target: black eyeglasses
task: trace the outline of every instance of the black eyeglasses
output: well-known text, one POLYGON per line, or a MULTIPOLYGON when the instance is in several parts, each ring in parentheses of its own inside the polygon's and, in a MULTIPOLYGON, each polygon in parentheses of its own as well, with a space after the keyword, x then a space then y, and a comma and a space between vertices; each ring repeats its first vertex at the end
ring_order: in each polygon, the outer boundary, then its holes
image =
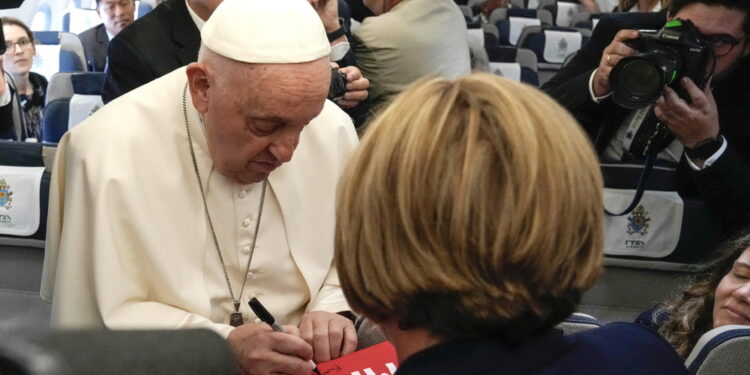
POLYGON ((31 47, 32 43, 29 39, 25 38, 22 38, 15 42, 9 41, 5 42, 6 49, 6 53, 14 53, 16 45, 20 47, 23 50, 27 49, 31 47))
POLYGON ((705 39, 709 45, 713 48, 715 56, 720 57, 726 55, 731 52, 733 48, 742 42, 742 40, 746 38, 746 36, 738 39, 726 34, 719 34, 713 35, 705 36, 705 39))

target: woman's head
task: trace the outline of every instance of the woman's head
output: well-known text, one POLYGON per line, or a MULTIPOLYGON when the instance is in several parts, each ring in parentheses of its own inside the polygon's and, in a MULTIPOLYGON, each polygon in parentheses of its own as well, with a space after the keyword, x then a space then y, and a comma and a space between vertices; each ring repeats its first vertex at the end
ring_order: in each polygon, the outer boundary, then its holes
POLYGON ((729 324, 739 324, 750 325, 750 264, 750 229, 722 245, 716 252, 717 256, 707 264, 705 270, 696 280, 685 288, 676 299, 665 306, 671 313, 668 319, 660 326, 659 331, 673 346, 681 356, 686 357, 702 335, 710 329, 729 324))
POLYGON ((336 239, 337 267, 345 294, 352 308, 375 321, 397 323, 401 329, 424 329, 442 339, 491 334, 516 342, 553 326, 574 310, 583 291, 592 286, 600 272, 602 239, 601 178, 597 160, 588 140, 573 118, 550 98, 534 88, 487 74, 475 74, 453 81, 436 78, 422 80, 403 93, 374 120, 347 168, 339 188, 336 239))
POLYGON ((713 328, 734 324, 741 325, 750 325, 750 242, 734 249, 723 268, 728 268, 716 287, 715 292, 712 315, 713 321, 713 328))
POLYGON ((21 21, 15 18, 9 17, 2 17, 3 32, 5 37, 6 51, 3 57, 3 67, 5 71, 15 75, 22 75, 29 72, 33 63, 33 57, 36 52, 33 32, 21 21))

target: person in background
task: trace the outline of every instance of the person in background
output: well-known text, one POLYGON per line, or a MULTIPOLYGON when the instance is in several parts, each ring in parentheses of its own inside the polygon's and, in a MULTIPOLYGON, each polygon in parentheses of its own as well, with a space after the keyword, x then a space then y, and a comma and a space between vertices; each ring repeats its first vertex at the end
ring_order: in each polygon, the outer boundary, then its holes
POLYGON ((89 71, 102 72, 105 70, 107 59, 107 51, 109 46, 110 40, 126 27, 131 24, 134 20, 136 8, 134 0, 97 0, 96 12, 102 20, 102 23, 87 30, 79 34, 84 50, 89 71))
POLYGON ((7 17, 1 17, 2 25, 5 38, 5 52, 2 58, 2 71, 0 75, 0 139, 9 139, 23 141, 41 141, 41 126, 47 86, 47 80, 41 75, 30 71, 33 64, 34 56, 36 52, 34 34, 23 22, 15 18, 7 17))
POLYGON ((675 349, 680 356, 686 359, 701 336, 711 329, 727 325, 750 325, 750 230, 746 230, 735 238, 728 241, 716 252, 717 256, 707 264, 703 272, 691 283, 680 291, 675 298, 641 314, 636 322, 656 329, 675 349))
POLYGON ((351 308, 379 325, 396 349, 400 364, 398 375, 427 374, 687 374, 681 360, 659 334, 633 323, 619 323, 566 337, 554 327, 575 311, 583 292, 594 284, 602 270, 602 177, 591 144, 569 113, 536 88, 482 72, 451 81, 440 78, 423 79, 402 93, 374 119, 344 172, 339 187, 336 212, 335 259, 342 288, 351 308))
POLYGON ((508 0, 488 0, 474 7, 474 14, 478 15, 480 23, 487 24, 493 11, 498 8, 508 8, 509 3, 508 0))
POLYGON ((647 142, 638 142, 654 132, 648 118, 617 104, 612 97, 610 73, 621 60, 639 52, 625 43, 639 37, 639 29, 660 30, 670 19, 690 20, 709 45, 715 61, 709 64, 710 78, 703 89, 686 76, 672 85, 679 85, 687 94, 686 98, 680 97, 672 87, 664 87, 661 96, 656 100, 653 113, 675 139, 657 155, 658 161, 676 164, 675 185, 681 196, 701 198, 712 213, 709 219, 719 224, 722 238, 729 238, 750 224, 750 129, 747 125, 750 120, 750 46, 748 39, 750 28, 750 2, 743 0, 672 0, 668 12, 613 13, 599 22, 590 39, 561 70, 541 87, 570 111, 589 134, 603 160, 622 162, 637 162, 647 142))
POLYGON ((463 14, 452 0, 365 0, 364 3, 376 16, 366 18, 353 36, 352 47, 362 74, 370 80, 371 86, 370 94, 371 110, 375 110, 412 83, 425 76, 434 74, 448 78, 456 78, 470 73, 470 59, 466 25, 463 14))
POLYGON ((614 11, 623 12, 658 12, 663 10, 665 11, 669 8, 670 0, 620 0, 617 7, 614 11))

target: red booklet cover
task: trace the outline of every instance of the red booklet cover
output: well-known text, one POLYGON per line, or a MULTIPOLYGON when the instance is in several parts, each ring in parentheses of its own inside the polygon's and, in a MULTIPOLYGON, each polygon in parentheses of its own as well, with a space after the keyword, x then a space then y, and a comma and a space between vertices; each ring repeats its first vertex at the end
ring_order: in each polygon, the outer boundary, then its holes
POLYGON ((396 371, 398 363, 397 356, 395 349, 390 342, 384 342, 373 346, 327 362, 318 363, 317 368, 321 375, 393 375, 396 371))

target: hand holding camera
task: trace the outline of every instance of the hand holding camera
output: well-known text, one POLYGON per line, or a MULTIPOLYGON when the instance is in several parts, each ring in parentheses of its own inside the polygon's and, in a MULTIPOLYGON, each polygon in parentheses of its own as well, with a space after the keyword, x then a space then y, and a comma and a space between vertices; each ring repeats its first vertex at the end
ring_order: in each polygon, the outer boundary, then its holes
POLYGON ((356 66, 348 66, 337 69, 338 65, 332 64, 335 67, 332 71, 332 79, 328 99, 337 103, 341 108, 346 109, 353 108, 368 97, 369 80, 362 76, 361 72, 356 66))
POLYGON ((592 85, 593 91, 595 96, 600 97, 611 93, 610 80, 610 73, 613 68, 619 61, 625 57, 631 56, 639 52, 626 44, 626 41, 635 39, 639 37, 639 32, 636 30, 625 29, 618 32, 611 43, 604 49, 598 68, 593 80, 592 85))
POLYGON ((655 103, 654 114, 683 145, 689 148, 703 141, 716 137, 720 131, 716 104, 710 89, 710 78, 715 61, 714 50, 690 20, 672 19, 660 30, 655 32, 628 30, 622 30, 605 50, 600 67, 608 77, 608 86, 595 78, 595 94, 599 95, 596 90, 610 88, 612 92, 612 99, 621 106, 630 109, 639 109, 655 103))

